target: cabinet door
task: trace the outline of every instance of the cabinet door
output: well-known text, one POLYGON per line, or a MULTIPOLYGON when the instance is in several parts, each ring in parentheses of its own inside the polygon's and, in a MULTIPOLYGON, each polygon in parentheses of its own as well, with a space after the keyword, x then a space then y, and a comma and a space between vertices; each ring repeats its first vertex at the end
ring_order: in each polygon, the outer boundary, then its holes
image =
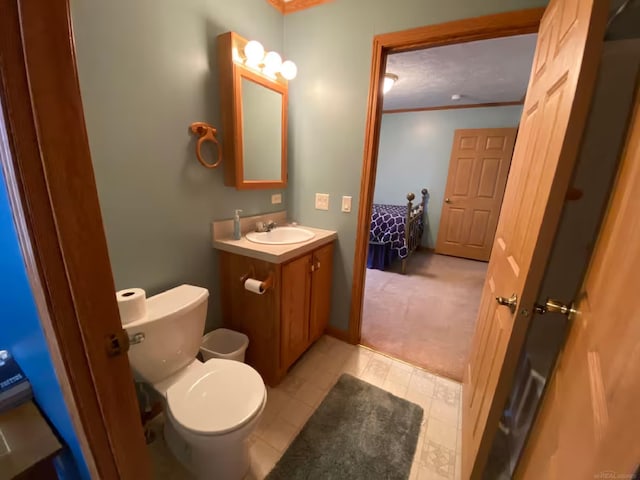
POLYGON ((312 255, 313 268, 312 279, 311 301, 310 324, 310 340, 315 341, 323 334, 326 327, 328 325, 330 312, 333 263, 333 242, 316 250, 312 255))
POLYGON ((282 325, 281 360, 283 368, 287 368, 305 351, 309 344, 309 303, 311 283, 311 263, 312 255, 310 254, 282 265, 282 299, 281 303, 282 325))

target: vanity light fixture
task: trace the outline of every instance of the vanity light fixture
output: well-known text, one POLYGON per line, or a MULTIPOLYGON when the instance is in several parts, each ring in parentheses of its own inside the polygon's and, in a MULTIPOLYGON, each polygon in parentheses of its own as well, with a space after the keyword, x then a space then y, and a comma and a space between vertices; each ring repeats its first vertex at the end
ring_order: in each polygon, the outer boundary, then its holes
POLYGON ((274 51, 270 51, 265 55, 263 60, 264 66, 262 70, 264 74, 270 77, 275 78, 276 74, 279 72, 282 65, 282 58, 278 53, 274 51))
POLYGON ((290 60, 283 61, 281 55, 274 51, 270 51, 265 54, 265 50, 261 43, 255 40, 251 40, 242 48, 244 58, 241 56, 237 59, 234 54, 234 60, 244 64, 248 67, 259 71, 272 78, 276 78, 277 73, 287 80, 291 80, 295 78, 297 74, 297 66, 290 60))
POLYGON ((254 40, 250 40, 244 48, 244 52, 246 59, 245 64, 250 67, 256 69, 260 69, 260 64, 263 60, 265 51, 264 48, 260 42, 254 40))
POLYGON ((385 94, 390 91, 399 78, 398 76, 392 73, 385 73, 384 75, 383 92, 385 94))
POLYGON ((280 71, 281 75, 287 80, 291 80, 295 78, 297 74, 297 67, 294 62, 290 60, 285 60, 282 64, 280 71))

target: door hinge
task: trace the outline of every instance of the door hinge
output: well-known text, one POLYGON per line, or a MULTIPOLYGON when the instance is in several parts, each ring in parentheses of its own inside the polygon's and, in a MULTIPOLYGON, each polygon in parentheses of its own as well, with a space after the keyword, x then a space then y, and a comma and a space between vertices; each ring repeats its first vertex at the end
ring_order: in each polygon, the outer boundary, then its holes
POLYGON ((118 332, 107 336, 106 341, 106 349, 108 356, 112 357, 120 355, 129 351, 131 345, 135 345, 141 343, 145 340, 145 334, 142 332, 138 332, 131 336, 129 336, 126 330, 123 329, 118 332))
POLYGON ((106 348, 108 356, 112 357, 121 355, 129 351, 130 345, 129 337, 126 330, 122 329, 116 333, 108 335, 106 339, 106 348))

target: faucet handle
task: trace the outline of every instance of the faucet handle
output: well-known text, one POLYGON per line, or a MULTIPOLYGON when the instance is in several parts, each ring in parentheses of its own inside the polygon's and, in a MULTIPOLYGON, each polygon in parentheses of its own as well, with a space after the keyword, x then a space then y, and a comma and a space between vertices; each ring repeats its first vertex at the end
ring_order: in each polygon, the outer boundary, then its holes
POLYGON ((266 228, 265 227, 265 223, 261 221, 257 221, 259 222, 256 222, 256 232, 264 232, 266 228))

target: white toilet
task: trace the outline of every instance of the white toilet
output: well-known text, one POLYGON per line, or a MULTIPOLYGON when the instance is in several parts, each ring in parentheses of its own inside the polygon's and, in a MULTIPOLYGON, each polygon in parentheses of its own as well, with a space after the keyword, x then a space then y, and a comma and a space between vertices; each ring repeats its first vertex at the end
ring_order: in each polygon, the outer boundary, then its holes
POLYGON ((264 383, 257 371, 244 363, 222 359, 212 359, 202 364, 196 357, 204 331, 208 294, 206 289, 188 285, 182 285, 147 299, 147 317, 124 326, 130 337, 143 333, 144 340, 131 346, 128 356, 137 379, 144 382, 165 399, 165 438, 170 449, 182 464, 199 478, 230 480, 242 480, 249 468, 247 439, 255 428, 266 403, 266 391, 264 383))

